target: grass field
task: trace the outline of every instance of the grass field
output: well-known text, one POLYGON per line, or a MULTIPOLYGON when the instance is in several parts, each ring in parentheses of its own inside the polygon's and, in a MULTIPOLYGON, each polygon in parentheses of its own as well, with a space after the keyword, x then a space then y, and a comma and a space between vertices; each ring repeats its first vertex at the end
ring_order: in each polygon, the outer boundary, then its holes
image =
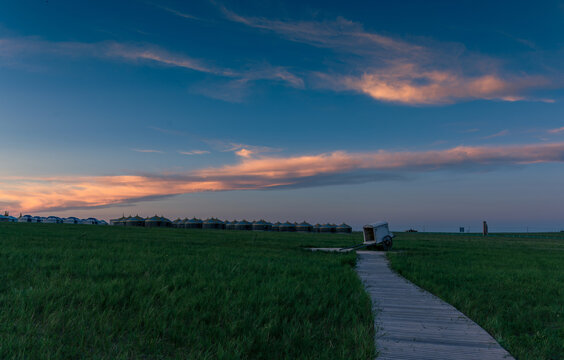
POLYGON ((456 307, 484 328, 518 359, 564 359, 564 234, 519 234, 530 239, 502 236, 491 236, 484 238, 479 236, 447 235, 414 233, 399 235, 394 244, 394 253, 388 254, 393 269, 420 286, 430 291, 456 307), (555 238, 543 240, 543 236, 555 238))
POLYGON ((0 359, 156 359, 179 358, 204 359, 371 359, 375 355, 373 320, 370 301, 354 271, 355 254, 314 253, 302 250, 301 246, 338 246, 351 245, 359 241, 358 235, 296 234, 104 227, 100 226, 43 224, 0 224, 0 359))

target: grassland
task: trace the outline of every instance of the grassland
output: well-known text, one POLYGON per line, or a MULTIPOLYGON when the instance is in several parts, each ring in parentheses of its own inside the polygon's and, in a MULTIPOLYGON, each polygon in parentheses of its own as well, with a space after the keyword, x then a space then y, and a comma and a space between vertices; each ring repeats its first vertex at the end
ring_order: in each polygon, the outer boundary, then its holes
POLYGON ((158 359, 179 358, 204 359, 372 359, 375 353, 373 340, 374 332, 370 301, 354 271, 355 254, 313 253, 302 250, 302 246, 338 246, 351 245, 359 241, 358 235, 291 234, 164 229, 146 229, 54 224, 0 224, 0 359, 158 359))
POLYGON ((395 253, 388 253, 393 269, 420 286, 430 291, 456 307, 483 327, 518 359, 564 359, 564 234, 519 234, 530 238, 499 236, 480 237, 475 236, 427 234, 416 233, 412 234, 400 234, 396 239, 394 246, 395 253))

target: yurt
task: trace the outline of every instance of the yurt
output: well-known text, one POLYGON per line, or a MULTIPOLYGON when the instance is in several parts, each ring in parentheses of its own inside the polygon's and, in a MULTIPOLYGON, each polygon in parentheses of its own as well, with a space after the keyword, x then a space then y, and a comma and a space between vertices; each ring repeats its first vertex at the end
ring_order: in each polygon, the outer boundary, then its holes
POLYGON ((253 222, 252 226, 252 230, 257 231, 270 231, 272 227, 272 224, 266 221, 261 219, 261 220, 253 222))
POLYGON ((204 221, 203 220, 202 227, 204 229, 217 229, 217 225, 214 218, 209 218, 204 221))
POLYGON ((225 230, 225 221, 217 219, 215 219, 215 227, 216 229, 225 230))
POLYGON ((336 227, 336 232, 339 233, 352 233, 352 227, 344 223, 341 224, 336 227))
POLYGON ((292 223, 288 222, 284 223, 279 225, 279 231, 282 232, 295 232, 296 230, 296 225, 292 223))
POLYGON ((203 221, 194 217, 195 218, 189 219, 184 221, 184 225, 186 229, 201 229, 203 226, 203 221))
POLYGON ((90 225, 97 225, 99 222, 99 220, 95 218, 89 218, 81 220, 81 224, 90 225))
POLYGON ((310 224, 304 221, 296 226, 296 231, 301 232, 311 232, 313 228, 314 227, 310 224))
POLYGON ((69 218, 64 218, 63 221, 64 224, 78 224, 80 220, 78 218, 74 217, 67 217, 69 218))
POLYGON ((245 220, 242 220, 235 224, 235 229, 238 230, 252 230, 252 224, 249 222, 245 220))
POLYGON ((317 223, 317 224, 313 226, 312 231, 312 232, 319 233, 320 231, 320 229, 321 225, 317 223))
POLYGON ((9 222, 10 220, 8 216, 0 215, 0 222, 9 222))
POLYGON ((329 233, 333 232, 334 227, 330 224, 324 224, 319 227, 321 233, 329 233))
POLYGON ((144 226, 147 227, 160 227, 161 225, 161 217, 160 217, 156 215, 152 217, 145 219, 145 223, 144 226))
POLYGON ((181 223, 177 226, 180 228, 185 228, 183 229, 190 228, 189 225, 191 220, 187 218, 185 218, 185 219, 181 221, 181 223))
POLYGON ((125 219, 125 226, 131 226, 144 227, 145 225, 145 219, 142 218, 137 215, 138 216, 133 217, 129 217, 126 221, 125 219))
POLYGON ((124 226, 125 224, 125 220, 126 220, 125 216, 121 216, 123 217, 115 219, 110 219, 110 225, 119 226, 124 226))
POLYGON ((108 223, 104 220, 98 220, 98 225, 108 225, 108 223))
POLYGON ((234 230, 236 229, 236 225, 238 221, 236 220, 232 220, 234 221, 229 222, 231 221, 226 221, 226 229, 229 230, 234 230))
POLYGON ((17 218, 13 216, 8 216, 8 217, 10 220, 10 222, 18 222, 18 218, 17 218))
POLYGON ((175 228, 182 228, 184 227, 183 220, 182 220, 179 218, 175 219, 177 220, 172 221, 172 227, 175 228))
POLYGON ((280 224, 282 223, 279 222, 275 222, 277 223, 272 224, 271 230, 274 231, 279 231, 280 224))
POLYGON ((52 216, 50 216, 45 219, 44 223, 56 223, 54 224, 62 223, 62 219, 58 218, 60 217, 52 216))
POLYGON ((160 217, 160 227, 171 227, 172 225, 172 221, 169 219, 164 217, 160 217))
POLYGON ((18 222, 25 223, 33 222, 32 221, 32 216, 30 215, 25 215, 18 218, 18 222))

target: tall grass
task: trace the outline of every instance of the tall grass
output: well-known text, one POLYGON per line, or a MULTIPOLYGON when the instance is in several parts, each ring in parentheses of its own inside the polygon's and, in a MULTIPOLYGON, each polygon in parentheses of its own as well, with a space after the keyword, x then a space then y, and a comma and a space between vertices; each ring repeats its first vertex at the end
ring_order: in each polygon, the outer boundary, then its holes
POLYGON ((346 246, 362 241, 358 235, 291 234, 171 229, 147 229, 51 224, 0 224, 0 359, 256 359, 372 359, 375 353, 373 321, 370 300, 354 271, 355 255, 315 253, 302 250, 301 246, 346 246))
POLYGON ((544 239, 538 234, 531 238, 514 238, 494 235, 486 237, 455 235, 400 234, 395 240, 394 249, 399 252, 388 253, 393 269, 420 286, 430 291, 456 307, 483 327, 518 359, 564 359, 564 234, 550 234, 551 239, 544 239))

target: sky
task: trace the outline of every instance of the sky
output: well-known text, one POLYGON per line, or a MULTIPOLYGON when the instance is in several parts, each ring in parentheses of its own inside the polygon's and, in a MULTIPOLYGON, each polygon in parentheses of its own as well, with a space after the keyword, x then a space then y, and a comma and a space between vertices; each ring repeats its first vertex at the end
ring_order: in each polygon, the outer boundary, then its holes
POLYGON ((400 2, 256 1, 99 1, 25 0, 0 2, 0 210, 23 214, 111 218, 128 215, 235 219, 348 223, 356 227, 379 220, 388 220, 392 229, 403 230, 411 227, 428 231, 458 231, 459 225, 477 231, 486 219, 492 231, 564 230, 564 1, 404 1, 400 2))

